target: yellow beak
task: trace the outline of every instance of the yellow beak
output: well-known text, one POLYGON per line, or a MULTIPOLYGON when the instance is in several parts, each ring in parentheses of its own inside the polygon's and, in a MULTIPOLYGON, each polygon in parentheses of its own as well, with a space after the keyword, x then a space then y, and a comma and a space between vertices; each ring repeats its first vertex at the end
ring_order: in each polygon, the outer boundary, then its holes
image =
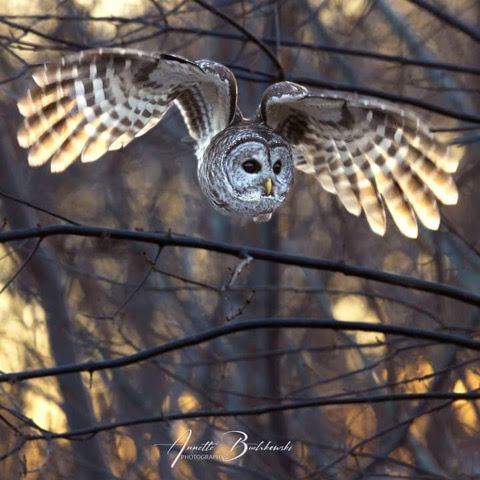
POLYGON ((271 195, 273 186, 273 183, 271 178, 267 178, 265 182, 265 187, 266 195, 269 196, 271 195))

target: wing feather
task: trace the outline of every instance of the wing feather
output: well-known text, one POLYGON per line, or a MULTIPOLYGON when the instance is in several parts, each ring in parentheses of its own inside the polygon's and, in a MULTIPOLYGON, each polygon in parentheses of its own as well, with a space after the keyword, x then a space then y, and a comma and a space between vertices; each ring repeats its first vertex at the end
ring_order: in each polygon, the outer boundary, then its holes
POLYGON ((51 160, 51 170, 57 172, 63 170, 80 157, 83 162, 95 161, 110 150, 115 150, 123 147, 155 126, 174 103, 179 108, 191 136, 195 139, 199 158, 211 138, 229 125, 235 114, 237 98, 236 82, 232 72, 222 65, 207 61, 193 62, 178 56, 159 53, 148 53, 135 50, 112 48, 85 51, 63 58, 57 62, 46 64, 33 74, 33 78, 37 86, 31 89, 18 101, 18 108, 25 119, 18 133, 19 144, 25 148, 30 148, 29 165, 36 166, 51 160))
POLYGON ((458 202, 458 191, 451 175, 457 168, 459 161, 430 131, 417 115, 396 105, 371 98, 334 92, 312 93, 302 86, 288 82, 280 82, 270 87, 264 94, 259 112, 265 123, 291 142, 298 154, 296 167, 307 173, 315 175, 325 190, 338 196, 339 200, 350 213, 358 216, 363 209, 371 229, 380 236, 386 232, 385 205, 400 231, 408 237, 415 238, 418 234, 417 217, 428 229, 437 230, 440 224, 439 202, 449 205, 458 202))

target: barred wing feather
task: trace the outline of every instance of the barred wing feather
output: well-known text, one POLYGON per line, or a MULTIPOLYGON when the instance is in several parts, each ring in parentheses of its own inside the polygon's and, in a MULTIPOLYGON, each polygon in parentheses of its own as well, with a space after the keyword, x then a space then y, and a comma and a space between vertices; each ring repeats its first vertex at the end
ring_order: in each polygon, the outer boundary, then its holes
POLYGON ((237 95, 235 78, 227 68, 217 63, 206 61, 193 62, 173 55, 115 48, 84 51, 64 58, 59 62, 46 64, 33 75, 37 87, 30 90, 18 103, 18 108, 25 119, 18 133, 18 140, 21 147, 30 148, 28 159, 31 166, 42 165, 51 159, 51 171, 61 172, 79 157, 84 162, 95 161, 108 151, 122 148, 135 138, 144 134, 158 123, 172 104, 176 104, 181 112, 190 134, 197 141, 197 151, 202 150, 212 137, 229 125, 235 113, 237 95))
POLYGON ((448 205, 457 203, 458 191, 450 174, 456 171, 458 159, 450 153, 448 147, 438 140, 416 114, 393 104, 371 98, 334 92, 311 93, 304 87, 288 82, 281 82, 267 89, 262 100, 260 111, 264 121, 293 144, 296 160, 296 167, 305 173, 314 174, 324 189, 336 195, 347 210, 358 217, 363 209, 372 231, 383 236, 386 230, 385 203, 401 233, 412 238, 417 237, 418 229, 416 217, 429 229, 437 230, 441 221, 437 201, 448 205))

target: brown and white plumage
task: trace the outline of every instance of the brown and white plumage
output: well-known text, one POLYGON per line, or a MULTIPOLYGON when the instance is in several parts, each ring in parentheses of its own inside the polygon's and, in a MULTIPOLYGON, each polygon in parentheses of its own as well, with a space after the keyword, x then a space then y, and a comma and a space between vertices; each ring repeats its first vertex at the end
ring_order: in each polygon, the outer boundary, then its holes
POLYGON ((401 232, 406 236, 416 238, 418 231, 416 215, 428 229, 437 230, 441 221, 437 201, 448 205, 455 204, 458 199, 458 193, 450 173, 455 172, 459 160, 449 153, 447 146, 439 142, 420 119, 412 112, 390 103, 370 98, 335 92, 312 93, 303 87, 289 82, 283 82, 271 86, 264 94, 261 106, 262 115, 268 125, 293 144, 296 154, 296 167, 304 172, 315 175, 325 190, 336 195, 349 212, 358 216, 363 210, 373 231, 382 236, 386 231, 385 204, 401 232))
POLYGON ((109 151, 123 147, 155 126, 173 103, 179 108, 191 136, 196 142, 200 186, 213 205, 221 211, 267 220, 284 201, 293 181, 292 167, 316 176, 323 188, 336 195, 349 212, 358 216, 363 211, 372 230, 382 236, 386 230, 385 204, 402 233, 410 238, 418 235, 417 216, 427 228, 438 229, 440 222, 438 203, 453 204, 457 202, 458 192, 450 174, 456 171, 458 161, 413 112, 390 103, 370 98, 330 91, 310 92, 304 87, 288 82, 275 83, 265 91, 257 117, 245 120, 237 108, 237 90, 235 78, 227 67, 207 60, 193 62, 178 56, 121 49, 97 49, 69 56, 56 63, 47 64, 33 75, 37 87, 29 91, 17 104, 25 120, 18 133, 20 146, 30 149, 28 160, 30 165, 37 166, 49 161, 52 172, 61 172, 79 157, 83 163, 96 160, 109 151))
POLYGON ((30 148, 28 160, 31 166, 42 165, 50 159, 52 172, 61 172, 80 156, 82 162, 92 162, 109 151, 124 147, 135 138, 144 134, 158 123, 171 105, 175 103, 182 113, 191 136, 204 148, 211 137, 228 126, 234 116, 236 105, 236 82, 230 71, 222 65, 207 61, 193 62, 178 56, 121 49, 100 49, 80 53, 63 58, 60 63, 47 64, 32 76, 39 87, 30 90, 18 103, 19 110, 26 118, 18 133, 18 140, 21 146, 30 148))

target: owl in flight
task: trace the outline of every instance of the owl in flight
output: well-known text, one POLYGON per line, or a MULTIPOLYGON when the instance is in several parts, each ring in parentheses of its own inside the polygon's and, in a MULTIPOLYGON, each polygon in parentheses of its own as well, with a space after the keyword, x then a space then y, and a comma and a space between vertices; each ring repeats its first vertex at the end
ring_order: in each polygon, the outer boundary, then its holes
POLYGON ((176 55, 113 48, 84 51, 45 65, 32 75, 37 85, 18 102, 18 108, 25 119, 18 133, 18 143, 25 148, 29 148, 28 161, 31 166, 38 166, 50 161, 51 172, 61 172, 79 157, 82 162, 94 162, 108 151, 120 149, 155 126, 173 104, 180 110, 189 133, 196 143, 197 169, 200 187, 213 206, 221 212, 251 217, 257 221, 268 221, 275 210, 282 205, 292 185, 295 170, 314 175, 325 190, 335 195, 349 212, 357 216, 363 211, 372 230, 382 236, 386 230, 386 205, 400 231, 409 238, 418 235, 417 217, 428 229, 437 230, 440 223, 438 201, 448 205, 457 203, 458 193, 451 175, 457 169, 458 159, 448 153, 448 147, 437 140, 415 113, 393 104, 367 97, 331 91, 314 92, 292 82, 275 83, 265 91, 255 117, 245 119, 237 106, 237 84, 233 73, 223 65, 207 60, 191 61, 176 55))

